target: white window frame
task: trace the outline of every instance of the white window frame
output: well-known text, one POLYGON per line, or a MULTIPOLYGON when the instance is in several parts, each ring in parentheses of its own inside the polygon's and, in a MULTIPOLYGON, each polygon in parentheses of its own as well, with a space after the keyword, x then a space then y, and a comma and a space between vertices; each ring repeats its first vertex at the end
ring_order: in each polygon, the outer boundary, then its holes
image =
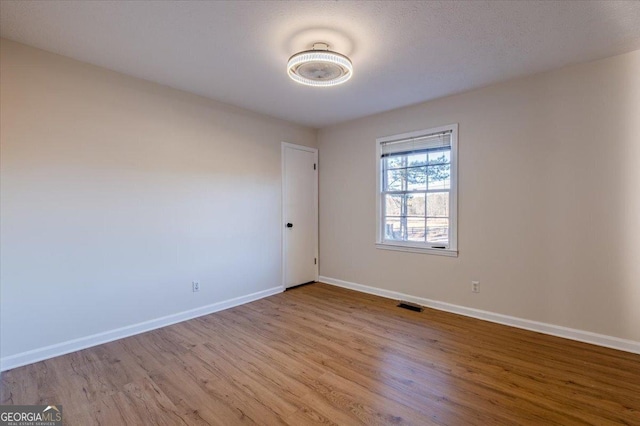
POLYGON ((457 257, 458 253, 457 236, 458 164, 458 123, 406 133, 383 137, 376 139, 376 248, 380 249, 401 251, 457 257), (427 243, 406 242, 384 239, 384 215, 382 179, 383 168, 381 158, 382 144, 391 141, 423 137, 427 135, 451 131, 450 176, 450 202, 449 207, 450 211, 449 224, 449 245, 446 249, 433 248, 433 244, 427 243))

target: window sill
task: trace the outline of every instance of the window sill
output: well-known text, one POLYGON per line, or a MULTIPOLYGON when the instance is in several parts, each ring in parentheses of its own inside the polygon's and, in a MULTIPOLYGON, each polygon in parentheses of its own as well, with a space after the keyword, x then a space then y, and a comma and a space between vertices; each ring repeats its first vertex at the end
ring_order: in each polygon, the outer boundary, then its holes
POLYGON ((458 251, 451 249, 438 249, 427 247, 420 247, 405 245, 399 245, 387 243, 376 243, 375 245, 377 249, 418 253, 434 255, 453 257, 458 257, 458 251))

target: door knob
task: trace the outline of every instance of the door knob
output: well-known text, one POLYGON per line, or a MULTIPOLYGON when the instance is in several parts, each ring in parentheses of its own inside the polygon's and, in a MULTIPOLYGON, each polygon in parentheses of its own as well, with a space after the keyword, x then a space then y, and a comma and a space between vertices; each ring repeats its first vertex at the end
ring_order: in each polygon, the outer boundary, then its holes
POLYGON ((293 224, 291 223, 287 223, 286 226, 288 228, 292 228, 293 226, 293 224))

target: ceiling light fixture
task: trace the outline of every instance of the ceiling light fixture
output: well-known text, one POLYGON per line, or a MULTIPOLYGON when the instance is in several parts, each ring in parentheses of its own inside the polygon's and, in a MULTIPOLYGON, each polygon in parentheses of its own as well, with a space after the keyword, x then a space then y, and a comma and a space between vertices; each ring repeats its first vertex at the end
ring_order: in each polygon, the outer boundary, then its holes
POLYGON ((290 78, 299 83, 306 85, 320 87, 325 87, 338 85, 346 82, 353 76, 353 68, 351 60, 346 56, 329 50, 329 45, 325 43, 313 43, 313 50, 308 50, 297 53, 289 59, 287 67, 288 74, 290 78))

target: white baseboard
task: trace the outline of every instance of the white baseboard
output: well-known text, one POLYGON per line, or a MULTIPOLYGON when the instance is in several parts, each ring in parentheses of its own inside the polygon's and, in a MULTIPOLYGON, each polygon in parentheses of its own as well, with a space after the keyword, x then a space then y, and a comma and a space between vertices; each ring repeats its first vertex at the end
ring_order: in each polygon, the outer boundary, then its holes
POLYGON ((409 295, 402 293, 368 286, 328 277, 319 276, 320 282, 361 292, 392 299, 412 302, 426 307, 462 315, 501 324, 555 336, 629 352, 640 354, 640 342, 590 332, 511 316, 490 312, 409 295))
POLYGON ((283 292, 282 285, 272 288, 186 311, 143 322, 72 340, 0 358, 0 371, 4 371, 87 348, 156 329, 205 315, 237 306, 276 294, 283 292))

